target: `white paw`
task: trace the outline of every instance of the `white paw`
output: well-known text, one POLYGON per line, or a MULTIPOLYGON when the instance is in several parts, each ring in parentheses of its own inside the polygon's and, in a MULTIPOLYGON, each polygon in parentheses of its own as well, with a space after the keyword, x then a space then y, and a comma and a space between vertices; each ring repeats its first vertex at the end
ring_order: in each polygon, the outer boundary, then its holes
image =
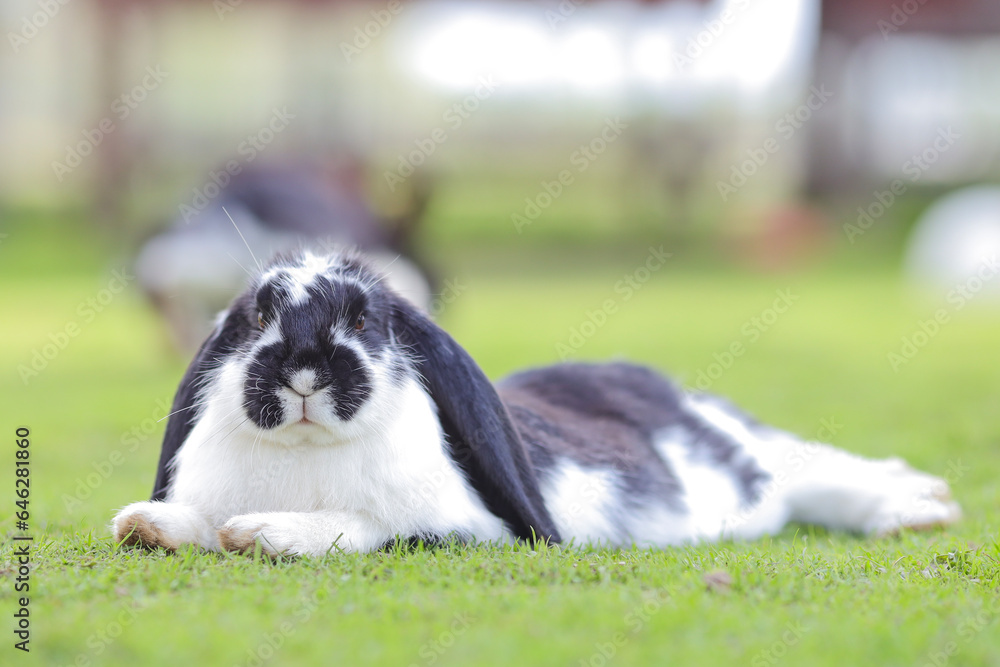
POLYGON ((949 525, 959 520, 962 515, 961 508, 952 498, 949 486, 945 480, 913 469, 905 465, 900 466, 896 461, 887 462, 887 472, 881 492, 881 501, 876 510, 866 523, 865 532, 876 535, 892 535, 904 529, 920 530, 949 525))
POLYGON ((303 555, 322 556, 339 548, 333 544, 339 536, 326 537, 321 526, 317 526, 305 515, 287 512, 254 513, 235 516, 227 521, 225 525, 218 531, 218 539, 223 549, 245 553, 253 552, 257 544, 261 545, 262 552, 270 556, 284 555, 293 556, 303 555))
POLYGON ((122 509, 113 520, 111 528, 115 541, 124 545, 136 545, 151 548, 162 547, 173 551, 183 544, 194 544, 209 549, 217 548, 216 536, 207 520, 191 507, 159 501, 145 501, 131 504, 122 509))

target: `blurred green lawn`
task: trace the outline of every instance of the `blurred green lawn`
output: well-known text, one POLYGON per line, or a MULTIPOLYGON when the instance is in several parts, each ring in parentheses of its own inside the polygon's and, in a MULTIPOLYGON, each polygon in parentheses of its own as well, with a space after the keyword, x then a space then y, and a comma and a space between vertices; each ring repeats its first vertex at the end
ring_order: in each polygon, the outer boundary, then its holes
MULTIPOLYGON (((559 359, 556 350, 609 298, 619 307, 577 352, 580 359, 626 358, 649 364, 690 383, 736 340, 748 346, 712 386, 763 420, 811 437, 826 419, 839 425, 834 444, 872 456, 899 455, 930 472, 955 474, 954 492, 966 511, 965 521, 949 530, 876 541, 799 527, 762 542, 677 548, 664 551, 463 547, 268 564, 234 556, 188 552, 172 555, 115 550, 106 527, 116 508, 149 495, 164 422, 157 424, 187 362, 168 351, 161 325, 134 288, 119 295, 89 323, 76 308, 107 285, 113 270, 128 264, 124 254, 116 261, 80 226, 34 221, 7 226, 0 248, 0 304, 3 314, 0 393, 8 470, 12 471, 14 428, 27 425, 32 431, 31 533, 37 541, 31 584, 32 653, 16 653, 8 630, 0 661, 46 664, 262 664, 411 665, 804 664, 997 664, 1000 660, 997 521, 1000 439, 999 306, 978 300, 953 318, 910 363, 894 372, 885 357, 939 307, 906 292, 889 262, 857 262, 850 252, 805 273, 762 276, 676 257, 624 302, 614 284, 646 261, 647 246, 623 244, 573 261, 574 251, 464 247, 449 255, 442 275, 464 286, 440 319, 492 377, 559 359), (72 320, 81 332, 26 386, 16 370, 72 320), (743 329, 773 303, 776 291, 790 289, 799 300, 752 344, 743 329)), ((15 607, 13 544, 14 477, 0 485, 3 616, 10 628, 15 607)))

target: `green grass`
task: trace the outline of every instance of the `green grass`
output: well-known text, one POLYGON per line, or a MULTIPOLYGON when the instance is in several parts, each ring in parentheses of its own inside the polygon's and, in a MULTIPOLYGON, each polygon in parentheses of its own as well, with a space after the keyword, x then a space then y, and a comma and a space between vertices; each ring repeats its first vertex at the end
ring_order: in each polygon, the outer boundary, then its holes
MULTIPOLYGON (((13 430, 20 424, 32 428, 31 534, 36 538, 31 580, 32 654, 0 646, 2 664, 282 665, 289 664, 469 665, 850 664, 910 665, 1000 663, 1000 589, 996 478, 1000 475, 1000 387, 996 366, 1000 313, 983 300, 962 311, 908 364, 894 373, 885 358, 937 305, 910 297, 887 268, 842 269, 852 258, 805 274, 761 276, 678 261, 663 268, 586 341, 577 358, 626 358, 651 364, 689 383, 734 341, 749 342, 740 330, 773 302, 775 290, 791 288, 799 298, 712 386, 764 420, 811 437, 827 419, 840 425, 833 443, 870 456, 900 455, 932 473, 960 470, 953 487, 967 518, 950 530, 875 540, 795 526, 768 540, 655 550, 602 550, 569 545, 539 549, 471 546, 276 562, 190 551, 168 554, 115 549, 106 527, 116 508, 149 495, 163 423, 155 424, 183 371, 185 360, 169 354, 158 322, 138 295, 129 290, 116 298, 25 387, 16 369, 77 315, 77 305, 104 287, 115 264, 78 232, 53 245, 48 232, 14 227, 0 246, 0 306, 6 316, 0 353, 5 458, 13 468, 13 430)), ((444 272, 466 286, 442 321, 493 377, 558 359, 556 347, 614 292, 614 283, 645 260, 644 247, 617 249, 612 261, 548 268, 545 254, 459 253, 444 272)), ((0 549, 0 608, 9 628, 14 609, 13 476, 0 486, 3 545, 0 549)))

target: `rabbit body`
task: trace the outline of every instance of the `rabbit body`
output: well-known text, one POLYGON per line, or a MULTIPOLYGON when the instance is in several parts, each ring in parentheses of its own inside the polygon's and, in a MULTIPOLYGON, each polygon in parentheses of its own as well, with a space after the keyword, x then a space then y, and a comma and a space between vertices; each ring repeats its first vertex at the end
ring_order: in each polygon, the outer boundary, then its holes
POLYGON ((664 546, 724 538, 749 539, 778 531, 791 520, 872 534, 951 523, 961 515, 944 480, 913 470, 899 459, 872 461, 759 424, 717 397, 687 394, 653 370, 629 364, 564 364, 515 374, 494 386, 460 345, 407 301, 388 289, 358 255, 347 253, 315 255, 305 251, 279 259, 224 311, 180 385, 165 436, 152 499, 128 505, 116 515, 111 528, 118 542, 173 549, 187 543, 214 549, 320 556, 334 550, 372 551, 399 539, 501 541, 518 539, 618 545, 664 546))

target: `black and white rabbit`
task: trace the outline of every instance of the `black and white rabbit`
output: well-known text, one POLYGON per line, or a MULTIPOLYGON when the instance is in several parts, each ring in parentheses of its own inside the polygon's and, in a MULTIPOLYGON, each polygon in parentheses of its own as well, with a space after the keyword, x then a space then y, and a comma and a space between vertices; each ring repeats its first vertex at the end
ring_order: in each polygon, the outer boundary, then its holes
POLYGON ((961 515, 943 480, 911 469, 900 459, 868 460, 758 424, 715 397, 687 395, 652 370, 627 364, 565 364, 516 374, 494 386, 465 350, 417 308, 391 291, 357 253, 324 254, 304 251, 278 260, 225 310, 182 380, 167 428, 151 500, 125 506, 112 522, 118 542, 172 548, 191 543, 208 549, 251 550, 258 542, 266 553, 322 555, 334 550, 370 551, 399 539, 549 540, 616 545, 672 545, 719 538, 751 538, 780 530, 789 520, 872 534, 951 523, 961 515))

